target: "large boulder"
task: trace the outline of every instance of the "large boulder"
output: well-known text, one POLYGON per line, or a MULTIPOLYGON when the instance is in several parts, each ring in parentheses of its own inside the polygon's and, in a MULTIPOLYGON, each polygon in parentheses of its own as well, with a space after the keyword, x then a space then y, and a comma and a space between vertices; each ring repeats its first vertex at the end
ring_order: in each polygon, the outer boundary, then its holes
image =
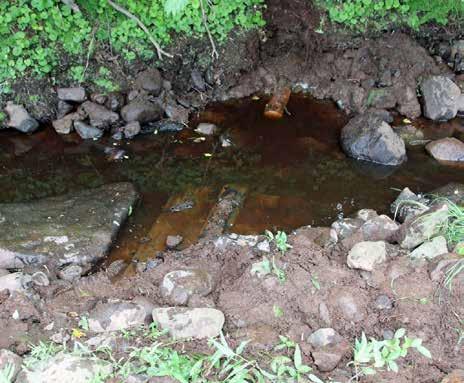
POLYGON ((0 268, 11 268, 20 269, 28 265, 47 264, 49 268, 56 269, 70 264, 87 265, 103 258, 108 252, 112 243, 122 224, 125 220, 131 207, 139 196, 130 183, 116 183, 102 186, 98 188, 68 194, 25 203, 0 204, 0 268))
POLYGON ((65 382, 82 383, 87 383, 93 381, 99 374, 104 376, 109 375, 112 371, 111 364, 97 359, 82 357, 75 355, 61 353, 46 361, 42 362, 32 370, 24 370, 19 373, 16 381, 23 383, 61 383, 65 382))
POLYGON ((464 161, 464 143, 461 141, 453 137, 448 137, 434 141, 433 141, 426 145, 426 149, 429 154, 434 158, 439 161, 444 161, 457 162, 464 161))
POLYGON ((441 255, 448 253, 448 249, 447 242, 444 236, 438 236, 424 243, 411 252, 410 257, 414 259, 422 259, 431 260, 441 255))
POLYGON ((62 101, 80 102, 84 102, 86 99, 86 93, 84 88, 82 87, 71 87, 69 88, 58 88, 57 91, 58 99, 62 101))
POLYGON ((172 337, 177 338, 192 338, 199 339, 212 338, 220 335, 225 320, 224 315, 221 311, 211 308, 186 308, 173 307, 169 308, 155 308, 152 313, 154 321, 159 324, 162 329, 167 329, 172 337))
POLYGON ((406 149, 403 141, 393 130, 390 125, 374 114, 367 113, 354 118, 342 129, 341 138, 342 148, 347 155, 355 159, 368 161, 384 165, 397 166, 406 160, 406 149))
POLYGON ((424 106, 424 116, 432 120, 439 121, 446 121, 456 117, 458 110, 458 104, 461 93, 460 89, 450 78, 443 76, 431 76, 422 82, 421 88, 424 106))
POLYGON ((158 69, 154 68, 150 68, 146 70, 139 73, 135 81, 135 85, 138 89, 146 91, 154 96, 158 96, 161 92, 163 85, 163 79, 158 69))

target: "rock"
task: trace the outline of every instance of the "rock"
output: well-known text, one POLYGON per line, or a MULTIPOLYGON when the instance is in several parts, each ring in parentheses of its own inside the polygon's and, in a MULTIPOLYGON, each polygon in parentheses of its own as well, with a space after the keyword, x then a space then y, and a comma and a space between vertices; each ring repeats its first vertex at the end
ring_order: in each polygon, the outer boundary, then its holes
POLYGON ((40 271, 38 271, 31 275, 31 279, 33 284, 37 286, 40 286, 45 287, 50 285, 50 283, 49 279, 45 273, 40 271))
POLYGON ((338 240, 343 240, 343 239, 351 237, 354 233, 358 231, 360 227, 364 224, 364 220, 357 218, 344 218, 336 221, 332 223, 331 227, 335 232, 337 236, 338 240))
POLYGON ((89 117, 90 125, 96 128, 105 128, 115 123, 119 120, 119 115, 114 112, 109 110, 105 107, 96 103, 90 101, 86 101, 81 105, 80 109, 89 117))
POLYGON ((104 105, 107 100, 108 99, 106 94, 98 93, 92 93, 90 96, 90 100, 98 104, 103 105, 104 105))
POLYGON ((378 310, 389 310, 393 308, 393 303, 391 299, 386 295, 381 295, 376 298, 374 307, 378 310))
MULTIPOLYGON (((1 371, 8 367, 13 368, 11 383, 16 381, 15 380, 16 376, 17 376, 21 369, 22 363, 22 358, 14 353, 10 351, 5 349, 1 349, 0 352, 0 371, 1 371)), ((5 383, 9 382, 6 378, 5 383)))
POLYGON ((345 320, 354 322, 355 323, 361 322, 365 318, 365 313, 361 311, 361 310, 356 300, 350 293, 346 293, 342 292, 337 298, 335 303, 341 314, 345 320))
POLYGON ((150 324, 152 321, 152 312, 155 307, 155 304, 145 296, 137 296, 131 301, 134 303, 144 308, 145 312, 145 324, 150 324))
POLYGON ((82 266, 78 265, 69 265, 60 270, 59 270, 57 274, 59 278, 66 281, 73 282, 81 278, 81 277, 84 273, 84 269, 82 266))
POLYGON ((440 255, 448 253, 447 240, 442 236, 438 236, 424 243, 411 252, 410 257, 414 259, 423 259, 430 260, 440 255))
POLYGON ((456 369, 458 370, 454 370, 444 378, 441 382, 442 383, 464 383, 464 370, 460 369, 456 369))
POLYGON ((429 209, 422 197, 419 196, 414 193, 407 187, 402 190, 402 191, 397 198, 391 205, 390 210, 393 215, 394 215, 394 219, 400 222, 404 222, 408 219, 410 219, 423 213, 429 209))
POLYGON ((398 224, 386 215, 381 215, 371 219, 367 221, 362 225, 360 229, 362 236, 365 241, 381 241, 392 242, 399 228, 398 224))
POLYGON ((330 328, 321 328, 314 332, 308 337, 307 341, 316 349, 318 349, 330 346, 334 346, 340 343, 343 339, 334 329, 330 328))
POLYGON ((399 136, 395 134, 390 125, 383 121, 379 117, 369 114, 364 114, 354 118, 342 129, 341 138, 342 147, 345 153, 349 156, 359 160, 363 160, 384 165, 395 166, 399 165, 406 160, 406 151, 404 142, 399 136))
POLYGON ((166 300, 175 305, 186 305, 190 297, 195 294, 203 297, 208 295, 212 291, 214 286, 212 277, 208 271, 200 269, 192 269, 190 270, 175 270, 165 275, 160 287, 161 293, 166 300))
POLYGON ((194 131, 200 134, 209 136, 210 135, 214 135, 219 132, 217 131, 219 130, 217 126, 215 124, 209 123, 200 123, 194 131))
POLYGON ((141 133, 143 134, 164 133, 175 133, 183 131, 186 127, 185 125, 171 120, 164 119, 159 121, 149 123, 143 126, 141 133))
POLYGON ((46 263, 50 270, 73 264, 81 265, 88 265, 106 256, 115 237, 128 214, 130 208, 139 196, 132 185, 128 183, 116 183, 102 186, 98 188, 75 192, 61 196, 48 198, 24 203, 8 203, 0 204, 0 268, 23 268, 28 265, 35 266, 46 263))
POLYGON ((138 74, 135 81, 135 85, 138 89, 142 89, 155 96, 157 96, 160 94, 163 87, 163 80, 161 75, 157 68, 150 68, 138 74))
POLYGON ((399 91, 396 94, 398 104, 397 108, 398 112, 410 119, 415 119, 421 116, 422 113, 421 106, 418 100, 415 88, 408 86, 401 86, 399 91))
POLYGON ((310 355, 312 355, 314 362, 320 372, 329 372, 334 370, 337 366, 343 357, 343 354, 338 353, 324 352, 314 352, 310 355))
POLYGON ((10 293, 15 291, 22 292, 26 290, 29 286, 31 282, 31 277, 27 274, 20 272, 11 273, 0 277, 0 291, 6 290, 10 290, 10 293))
POLYGON ((137 121, 141 124, 159 120, 163 116, 163 112, 161 108, 156 104, 144 99, 137 98, 122 108, 121 113, 122 118, 127 122, 132 122, 137 121))
POLYGON ((73 105, 61 100, 59 100, 57 106, 57 119, 61 119, 73 110, 73 105))
POLYGON ((176 247, 182 243, 183 239, 183 237, 179 235, 169 235, 168 237, 167 235, 166 244, 167 248, 172 249, 176 248, 176 247))
POLYGON ((39 127, 39 123, 35 119, 31 117, 27 111, 23 106, 15 104, 8 100, 5 110, 9 117, 9 121, 7 123, 7 127, 14 128, 24 133, 32 133, 36 131, 39 127))
POLYGON ((52 125, 53 127, 58 134, 68 134, 72 132, 73 130, 73 124, 74 118, 69 115, 57 120, 53 120, 52 125))
POLYGON ((0 269, 0 277, 2 277, 6 275, 9 275, 10 273, 8 270, 4 269, 0 269))
POLYGON ((210 308, 186 308, 172 307, 170 308, 155 308, 152 313, 154 321, 159 324, 162 329, 167 329, 172 337, 179 339, 186 338, 193 338, 198 339, 213 338, 220 335, 225 320, 224 315, 221 311, 210 308))
POLYGON ((434 158, 439 161, 464 161, 464 143, 461 141, 453 137, 448 137, 434 141, 433 141, 426 145, 426 149, 429 154, 434 158))
POLYGON ((86 99, 86 93, 84 88, 80 87, 73 87, 69 88, 59 88, 57 89, 57 93, 59 100, 64 101, 79 102, 84 102, 86 99))
POLYGON ((397 241, 402 248, 411 250, 439 234, 440 233, 444 223, 448 221, 448 208, 446 204, 441 204, 436 206, 416 217, 409 219, 403 223, 397 233, 397 241))
POLYGON ((107 99, 104 104, 110 110, 114 112, 119 111, 123 106, 125 102, 125 100, 124 96, 120 93, 110 93, 107 95, 107 99))
POLYGON ((192 70, 191 74, 191 78, 194 86, 198 91, 203 92, 206 90, 206 84, 203 76, 200 70, 196 68, 192 70))
POLYGON ((268 240, 264 240, 260 242, 256 246, 258 250, 262 252, 269 253, 271 251, 270 246, 270 244, 268 240))
POLYGON ((423 131, 419 129, 412 125, 401 125, 393 128, 396 134, 398 134, 403 140, 407 146, 413 146, 425 143, 424 139, 425 137, 423 131))
POLYGON ((428 78, 421 84, 421 88, 424 105, 424 116, 432 120, 439 121, 446 121, 456 117, 458 109, 457 108, 458 99, 461 94, 460 88, 451 80, 447 77, 443 76, 433 76, 428 78))
POLYGON ((96 305, 97 306, 91 311, 88 318, 89 328, 90 331, 99 333, 104 332, 118 331, 143 325, 145 322, 146 314, 144 306, 133 302, 120 301, 96 305))
POLYGON ((74 127, 76 131, 81 138, 85 140, 90 139, 98 139, 102 137, 103 135, 103 131, 98 128, 89 125, 81 121, 75 121, 74 123, 74 127))
POLYGON ((456 55, 459 55, 464 56, 464 40, 456 40, 451 47, 450 58, 453 59, 454 59, 456 55))
POLYGON ((360 219, 365 222, 372 219, 377 217, 378 215, 378 214, 375 210, 371 209, 362 209, 358 211, 357 211, 354 217, 360 219))
POLYGON ((99 374, 106 376, 112 372, 112 368, 110 364, 94 358, 88 358, 70 354, 61 353, 41 363, 32 370, 23 370, 18 374, 17 382, 26 383, 61 383, 65 382, 80 383, 87 383, 93 381, 95 377, 99 374))
POLYGON ((134 121, 125 125, 122 129, 124 133, 124 136, 128 139, 130 139, 134 137, 140 133, 141 131, 141 126, 139 122, 138 121, 134 121))
POLYGON ((366 241, 355 244, 348 254, 347 263, 350 268, 358 269, 368 271, 373 271, 376 265, 383 263, 386 259, 386 246, 385 242, 381 241, 373 242, 366 241))

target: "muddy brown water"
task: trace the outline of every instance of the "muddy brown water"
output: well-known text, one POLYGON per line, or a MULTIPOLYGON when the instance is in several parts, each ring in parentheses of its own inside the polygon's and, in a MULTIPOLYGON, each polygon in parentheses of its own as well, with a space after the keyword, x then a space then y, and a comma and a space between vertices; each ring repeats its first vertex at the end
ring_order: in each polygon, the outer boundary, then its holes
MULTIPOLYGON (((97 142, 84 142, 74 134, 59 137, 49 126, 30 137, 6 130, 0 134, 0 201, 4 202, 29 200, 117 181, 132 181, 143 195, 141 201, 125 226, 109 259, 130 259, 140 245, 145 242, 150 229, 170 197, 200 190, 205 217, 224 185, 233 184, 246 188, 247 196, 231 231, 246 234, 260 233, 267 229, 293 229, 303 225, 329 225, 340 214, 348 215, 361 208, 372 208, 385 213, 399 190, 406 186, 418 192, 426 192, 452 181, 464 183, 464 172, 460 169, 441 165, 426 155, 422 147, 408 151, 408 162, 396 169, 375 166, 345 158, 339 147, 339 132, 348 119, 333 103, 319 101, 306 97, 293 95, 288 106, 288 112, 282 120, 276 121, 267 120, 262 116, 266 99, 253 100, 249 99, 213 105, 192 118, 190 128, 203 121, 216 123, 232 143, 233 147, 223 148, 218 137, 201 140, 192 128, 176 134, 156 134, 141 136, 131 141, 117 142, 107 138, 97 142), (110 161, 105 151, 107 147, 125 150, 127 158, 120 161, 110 161)), ((452 124, 433 125, 422 120, 414 123, 425 130, 428 137, 438 137, 452 134, 452 124)), ((201 214, 183 225, 195 228, 202 224, 201 214)), ((196 236, 186 234, 190 242, 196 236)))

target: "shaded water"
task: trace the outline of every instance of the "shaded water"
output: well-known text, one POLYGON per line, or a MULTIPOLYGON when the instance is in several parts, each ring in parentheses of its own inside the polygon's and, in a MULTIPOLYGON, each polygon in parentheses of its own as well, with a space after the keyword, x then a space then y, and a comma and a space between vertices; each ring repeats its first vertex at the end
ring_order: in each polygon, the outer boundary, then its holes
MULTIPOLYGON (((262 232, 266 229, 291 229, 304 225, 328 225, 341 213, 348 215, 361 208, 372 208, 385 213, 399 190, 406 186, 416 191, 428 191, 452 181, 464 182, 464 174, 461 170, 440 165, 425 154, 423 147, 408 151, 409 161, 398 169, 379 168, 345 158, 339 147, 340 130, 346 122, 346 116, 330 103, 292 95, 288 108, 289 114, 279 121, 268 121, 262 116, 265 100, 245 100, 212 106, 191 120, 191 127, 202 121, 217 123, 234 144, 229 148, 222 148, 218 137, 196 142, 199 136, 190 129, 177 134, 164 134, 141 136, 131 141, 117 143, 108 139, 97 142, 83 142, 74 134, 65 137, 59 136, 49 127, 30 137, 7 131, 0 133, 0 201, 4 202, 28 200, 116 181, 132 181, 142 194, 142 200, 124 229, 111 258, 129 257, 143 241, 170 196, 205 186, 210 192, 203 193, 205 210, 213 204, 221 188, 228 183, 247 187, 248 194, 232 230, 244 234, 262 232), (104 147, 117 147, 125 150, 128 158, 121 161, 110 162, 104 147)), ((434 136, 450 135, 450 126, 434 126, 419 120, 418 124, 434 136)))

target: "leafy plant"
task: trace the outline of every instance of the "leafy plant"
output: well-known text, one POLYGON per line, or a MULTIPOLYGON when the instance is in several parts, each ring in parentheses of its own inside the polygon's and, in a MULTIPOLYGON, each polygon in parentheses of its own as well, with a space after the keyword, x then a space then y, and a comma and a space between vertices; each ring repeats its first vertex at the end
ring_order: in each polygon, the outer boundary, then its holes
POLYGON ((13 379, 15 370, 15 366, 13 364, 9 363, 4 367, 5 368, 0 369, 0 383, 13 383, 13 379))
POLYGON ((283 317, 284 313, 283 309, 280 307, 276 305, 274 305, 273 308, 274 316, 277 318, 283 317))
POLYGON ((368 28, 383 29, 391 25, 405 25, 417 29, 424 24, 432 22, 445 25, 451 22, 463 20, 464 12, 464 2, 453 0, 322 0, 318 2, 329 11, 328 13, 331 20, 357 30, 364 30, 368 28))
MULTIPOLYGON (((154 58, 155 53, 150 39, 137 22, 114 9, 107 0, 94 0, 78 1, 81 12, 75 12, 60 0, 0 0, 0 36, 2 43, 0 50, 0 88, 8 88, 7 83, 27 74, 42 77, 50 74, 61 65, 72 61, 71 76, 73 81, 80 82, 84 80, 84 69, 93 51, 98 47, 111 47, 111 51, 120 54, 127 60, 154 58)), ((117 0, 118 4, 126 9, 143 23, 150 35, 164 46, 171 42, 173 34, 195 37, 206 35, 206 28, 199 0, 117 0)), ((207 0, 203 1, 208 27, 212 36, 219 41, 225 41, 230 31, 236 27, 246 30, 264 25, 261 11, 264 0, 207 0)), ((104 87, 110 85, 107 78, 102 78, 98 85, 104 87)))
POLYGON ((284 255, 286 251, 287 251, 293 247, 286 241, 288 240, 287 235, 284 231, 279 231, 274 235, 271 231, 267 230, 266 229, 265 234, 266 236, 270 242, 275 242, 275 244, 278 250, 284 255))
POLYGON ((276 264, 274 256, 270 261, 267 257, 264 257, 263 260, 252 265, 251 272, 252 275, 256 275, 261 278, 265 276, 270 274, 274 274, 278 279, 280 283, 284 283, 286 280, 286 276, 285 271, 279 268, 276 264))
POLYGON ((373 375, 377 373, 377 370, 385 367, 390 371, 398 372, 399 368, 397 362, 399 358, 406 357, 410 348, 413 348, 428 358, 432 357, 428 349, 422 345, 422 339, 417 338, 413 339, 405 336, 406 330, 401 328, 397 330, 392 340, 379 341, 373 338, 368 341, 366 336, 363 331, 361 340, 355 339, 354 356, 354 360, 349 364, 354 365, 357 377, 364 375, 373 375))
POLYGON ((63 350, 63 347, 60 347, 52 343, 46 343, 41 341, 36 345, 32 345, 30 353, 24 361, 24 365, 29 369, 33 368, 35 366, 39 363, 48 360, 54 356, 59 352, 63 350))

